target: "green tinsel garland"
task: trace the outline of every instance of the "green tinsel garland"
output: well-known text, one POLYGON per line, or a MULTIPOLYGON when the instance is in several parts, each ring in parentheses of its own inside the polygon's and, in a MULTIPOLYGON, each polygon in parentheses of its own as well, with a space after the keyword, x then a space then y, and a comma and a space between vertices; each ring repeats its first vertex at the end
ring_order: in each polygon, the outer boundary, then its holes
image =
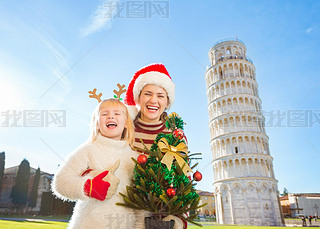
POLYGON ((184 123, 185 124, 182 119, 182 118, 176 115, 172 115, 172 117, 170 117, 170 114, 168 118, 167 116, 167 120, 165 124, 168 129, 172 129, 173 130, 177 128, 178 129, 182 129, 183 131, 184 127, 184 123))

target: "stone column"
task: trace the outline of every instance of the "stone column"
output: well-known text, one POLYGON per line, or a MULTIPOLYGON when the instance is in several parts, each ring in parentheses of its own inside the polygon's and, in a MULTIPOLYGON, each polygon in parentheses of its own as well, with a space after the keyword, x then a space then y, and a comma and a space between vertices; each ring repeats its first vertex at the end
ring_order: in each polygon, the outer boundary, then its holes
MULTIPOLYGON (((271 203, 272 211, 272 217, 275 225, 277 225, 277 220, 275 215, 276 215, 279 210, 280 209, 276 209, 276 205, 275 207, 274 202, 273 191, 269 191, 269 195, 271 203)), ((279 227, 279 224, 278 225, 279 227)))
POLYGON ((265 219, 265 217, 263 207, 263 203, 260 193, 261 193, 261 189, 260 188, 256 188, 257 192, 257 194, 259 202, 258 201, 259 205, 259 208, 262 221, 263 222, 267 221, 265 219))
POLYGON ((247 175, 245 176, 250 176, 250 171, 247 159, 247 157, 245 161, 246 163, 247 171, 247 175))
POLYGON ((230 196, 229 200, 230 206, 231 218, 232 224, 236 223, 234 221, 234 211, 232 202, 233 202, 232 194, 231 190, 227 191, 229 192, 229 198, 230 196))
POLYGON ((250 218, 248 204, 246 192, 246 189, 242 188, 243 195, 244 201, 245 212, 244 213, 246 218, 245 223, 245 224, 249 225, 250 220, 249 220, 250 218))
POLYGON ((263 170, 262 166, 261 159, 258 159, 258 161, 260 169, 260 176, 263 176, 263 170))

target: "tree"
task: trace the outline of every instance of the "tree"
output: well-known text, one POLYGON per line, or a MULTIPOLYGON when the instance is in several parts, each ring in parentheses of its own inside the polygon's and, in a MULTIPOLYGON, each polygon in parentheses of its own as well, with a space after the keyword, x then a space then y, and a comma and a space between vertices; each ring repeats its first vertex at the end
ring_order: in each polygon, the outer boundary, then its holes
POLYGON ((1 192, 1 188, 3 180, 5 165, 5 152, 1 152, 0 155, 0 190, 1 192))
POLYGON ((36 206, 38 194, 38 188, 40 176, 40 169, 39 167, 36 171, 33 183, 31 194, 29 205, 29 207, 33 207, 32 208, 36 206))
POLYGON ((30 174, 30 166, 29 162, 25 159, 24 159, 19 166, 14 186, 13 186, 10 197, 11 198, 13 203, 19 207, 22 207, 27 203, 28 189, 30 174))
POLYGON ((289 194, 287 189, 284 187, 283 194, 282 192, 281 196, 287 196, 289 194))
MULTIPOLYGON (((161 220, 169 215, 176 215, 188 221, 197 225, 194 221, 196 214, 188 216, 184 214, 207 205, 199 205, 200 199, 194 187, 196 184, 187 175, 195 165, 190 169, 190 160, 195 159, 191 157, 201 153, 189 154, 185 143, 183 129, 184 121, 176 114, 172 112, 167 119, 166 124, 167 128, 171 130, 170 134, 161 133, 157 135, 155 141, 150 150, 145 147, 144 151, 148 153, 148 158, 144 155, 140 155, 137 160, 133 159, 135 163, 133 186, 127 186, 127 194, 121 194, 125 203, 117 203, 117 205, 123 206, 135 209, 150 211, 154 219, 161 220)), ((197 173, 201 175, 198 171, 197 173)))

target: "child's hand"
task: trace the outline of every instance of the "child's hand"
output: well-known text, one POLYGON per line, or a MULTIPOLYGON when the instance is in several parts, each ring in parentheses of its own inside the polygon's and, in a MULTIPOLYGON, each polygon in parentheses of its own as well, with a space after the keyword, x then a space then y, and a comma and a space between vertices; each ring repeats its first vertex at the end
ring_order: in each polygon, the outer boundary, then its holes
POLYGON ((110 183, 110 186, 108 192, 106 196, 106 199, 110 199, 116 192, 117 189, 120 182, 120 179, 114 175, 115 172, 118 168, 120 164, 120 160, 117 160, 113 166, 109 169, 109 173, 108 174, 103 180, 110 183))
POLYGON ((84 185, 84 191, 85 195, 89 196, 102 201, 105 200, 110 184, 109 182, 103 180, 103 179, 109 172, 110 171, 105 171, 96 176, 92 179, 88 179, 84 185))

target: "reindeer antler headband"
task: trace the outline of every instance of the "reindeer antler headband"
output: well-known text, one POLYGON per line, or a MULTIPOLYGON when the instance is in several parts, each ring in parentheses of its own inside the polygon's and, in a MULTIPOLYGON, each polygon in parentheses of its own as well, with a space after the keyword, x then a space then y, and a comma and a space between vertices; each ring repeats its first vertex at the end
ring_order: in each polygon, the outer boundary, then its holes
POLYGON ((124 85, 120 85, 118 82, 117 86, 119 87, 119 91, 113 90, 114 94, 115 92, 114 98, 116 98, 120 100, 121 102, 122 98, 120 98, 122 94, 126 92, 125 85, 123 84, 124 85))
MULTIPOLYGON (((125 85, 120 85, 118 82, 117 86, 119 87, 119 91, 115 90, 112 91, 115 93, 114 98, 115 98, 121 101, 122 100, 121 95, 126 92, 125 85)), ((99 103, 103 100, 101 100, 102 93, 96 94, 97 89, 95 88, 94 87, 93 91, 89 91, 89 97, 92 98, 97 99, 99 103)))

